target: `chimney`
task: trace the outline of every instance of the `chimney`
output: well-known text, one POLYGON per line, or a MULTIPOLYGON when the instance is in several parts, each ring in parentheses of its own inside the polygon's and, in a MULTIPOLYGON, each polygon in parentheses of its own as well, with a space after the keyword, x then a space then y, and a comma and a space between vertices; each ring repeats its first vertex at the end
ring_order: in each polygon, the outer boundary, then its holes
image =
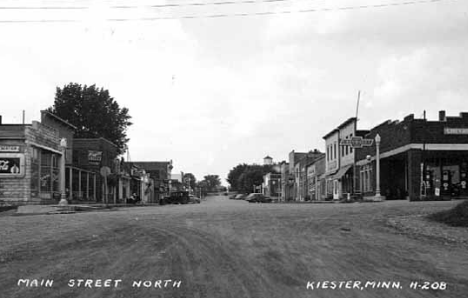
POLYGON ((439 111, 439 121, 446 121, 446 112, 444 110, 440 110, 442 111, 439 111))

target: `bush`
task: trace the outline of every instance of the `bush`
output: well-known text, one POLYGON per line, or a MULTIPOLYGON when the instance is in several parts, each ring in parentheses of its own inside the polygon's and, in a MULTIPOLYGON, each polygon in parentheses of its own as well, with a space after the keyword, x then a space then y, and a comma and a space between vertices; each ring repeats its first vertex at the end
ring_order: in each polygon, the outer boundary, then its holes
POLYGON ((451 209, 450 210, 442 211, 429 215, 428 219, 439 222, 444 223, 451 226, 464 227, 468 227, 468 200, 465 200, 451 209))

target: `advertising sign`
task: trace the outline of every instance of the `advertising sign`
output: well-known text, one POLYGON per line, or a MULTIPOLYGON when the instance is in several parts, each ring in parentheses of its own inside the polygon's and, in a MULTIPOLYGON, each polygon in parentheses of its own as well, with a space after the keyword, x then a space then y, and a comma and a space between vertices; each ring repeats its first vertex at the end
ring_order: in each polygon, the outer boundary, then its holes
POLYGON ((20 172, 20 158, 0 158, 0 174, 19 174, 20 172))
POLYGON ((445 134, 454 135, 468 135, 468 128, 445 128, 444 131, 445 134))
POLYGON ((88 150, 88 161, 91 162, 99 163, 101 161, 102 157, 102 151, 98 151, 88 150))
POLYGON ((361 148, 364 146, 370 146, 373 144, 373 140, 371 139, 365 139, 361 137, 357 136, 359 137, 353 137, 350 139, 344 139, 340 141, 340 145, 343 146, 350 146, 353 148, 361 148))
POLYGON ((4 177, 5 176, 9 177, 14 176, 12 177, 23 176, 24 174, 24 156, 21 154, 6 153, 0 155, 0 176, 4 177))
POLYGON ((1 145, 0 146, 0 152, 19 152, 21 147, 17 146, 1 145))

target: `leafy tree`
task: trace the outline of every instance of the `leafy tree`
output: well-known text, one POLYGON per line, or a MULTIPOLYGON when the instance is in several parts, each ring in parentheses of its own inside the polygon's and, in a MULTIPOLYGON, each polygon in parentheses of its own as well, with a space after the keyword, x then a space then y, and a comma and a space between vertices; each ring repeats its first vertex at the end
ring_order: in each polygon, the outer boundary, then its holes
POLYGON ((221 186, 221 181, 219 176, 217 175, 208 175, 204 176, 204 181, 206 181, 208 191, 216 191, 219 189, 217 188, 221 186))
POLYGON ((185 173, 183 177, 183 180, 185 184, 190 183, 190 187, 193 189, 195 189, 196 185, 197 185, 195 176, 191 173, 185 173), (186 181, 188 182, 185 182, 186 181))
POLYGON ((240 164, 236 166, 232 169, 230 171, 228 174, 227 179, 226 179, 231 186, 231 189, 238 191, 242 188, 240 187, 239 182, 239 178, 245 171, 245 170, 250 166, 244 163, 245 164, 240 164))
POLYGON ((75 136, 79 138, 93 138, 102 137, 114 143, 118 148, 119 153, 123 153, 129 139, 126 134, 126 130, 128 126, 133 125, 130 121, 131 117, 128 113, 128 109, 124 107, 120 108, 119 104, 110 96, 109 91, 102 88, 98 88, 94 85, 88 86, 75 83, 70 83, 62 88, 57 87, 56 90, 54 105, 48 108, 48 111, 67 121, 76 126, 75 136))
POLYGON ((253 186, 262 184, 264 175, 271 172, 276 172, 276 168, 272 165, 258 165, 254 164, 250 165, 244 164, 240 164, 232 169, 229 173, 227 179, 233 189, 237 191, 248 193, 253 191, 253 186))

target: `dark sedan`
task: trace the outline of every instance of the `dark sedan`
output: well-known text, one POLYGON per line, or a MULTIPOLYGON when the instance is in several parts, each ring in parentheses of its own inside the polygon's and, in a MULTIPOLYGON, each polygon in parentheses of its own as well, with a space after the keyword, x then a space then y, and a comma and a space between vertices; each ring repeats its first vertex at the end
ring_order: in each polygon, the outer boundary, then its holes
POLYGON ((250 203, 271 203, 272 201, 272 199, 260 193, 250 193, 245 200, 249 202, 250 203))

